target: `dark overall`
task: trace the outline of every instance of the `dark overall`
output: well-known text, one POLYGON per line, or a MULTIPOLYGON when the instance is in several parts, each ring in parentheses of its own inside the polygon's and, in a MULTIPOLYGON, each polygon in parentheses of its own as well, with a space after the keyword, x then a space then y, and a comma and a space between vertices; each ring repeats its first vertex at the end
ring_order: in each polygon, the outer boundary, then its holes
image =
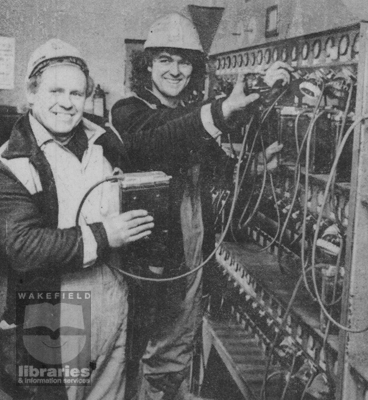
MULTIPOLYGON (((139 391, 139 400, 158 399, 173 399, 183 381, 188 373, 193 354, 194 340, 202 319, 202 274, 208 275, 211 271, 209 267, 178 280, 165 284, 149 284, 136 287, 132 299, 136 306, 131 317, 131 357, 141 360, 141 379, 139 391)), ((226 163, 231 163, 219 146, 212 139, 202 148, 187 155, 173 155, 166 169, 173 177, 170 186, 169 217, 169 244, 164 277, 177 275, 194 269, 210 254, 214 247, 213 221, 210 190, 216 174, 220 176, 226 163)), ((160 127, 165 126, 172 131, 185 129, 185 121, 197 107, 190 106, 173 109, 164 106, 149 90, 118 102, 112 107, 112 123, 124 139, 137 131, 153 132, 160 127)), ((143 160, 132 159, 141 165, 143 160)))

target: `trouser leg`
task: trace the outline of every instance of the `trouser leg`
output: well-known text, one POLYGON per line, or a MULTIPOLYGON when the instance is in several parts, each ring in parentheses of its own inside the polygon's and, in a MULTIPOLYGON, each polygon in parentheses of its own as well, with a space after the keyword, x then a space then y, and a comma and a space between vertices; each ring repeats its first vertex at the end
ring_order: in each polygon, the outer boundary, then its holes
MULTIPOLYGON (((128 306, 127 298, 128 292, 126 283, 121 275, 105 266, 85 270, 80 273, 67 275, 62 282, 62 291, 91 291, 91 330, 86 333, 91 335, 91 349, 89 365, 92 370, 90 386, 67 386, 68 400, 99 400, 124 399, 125 383, 125 356, 126 330, 128 306)), ((86 360, 79 360, 84 367, 86 360)))
POLYGON ((201 284, 202 270, 195 274, 190 275, 187 279, 186 292, 183 298, 174 280, 168 285, 167 294, 162 308, 158 317, 156 328, 147 346, 146 351, 142 359, 142 382, 140 390, 139 400, 173 400, 181 384, 187 375, 192 358, 195 334, 200 324, 202 317, 202 308, 201 304, 202 290, 201 284))
POLYGON ((127 377, 126 400, 136 399, 137 393, 139 387, 141 368, 140 361, 145 351, 149 339, 152 335, 152 331, 155 325, 156 317, 158 312, 157 308, 160 303, 165 290, 165 285, 161 283, 143 281, 138 283, 132 282, 129 288, 129 308, 128 319, 127 342, 127 377))

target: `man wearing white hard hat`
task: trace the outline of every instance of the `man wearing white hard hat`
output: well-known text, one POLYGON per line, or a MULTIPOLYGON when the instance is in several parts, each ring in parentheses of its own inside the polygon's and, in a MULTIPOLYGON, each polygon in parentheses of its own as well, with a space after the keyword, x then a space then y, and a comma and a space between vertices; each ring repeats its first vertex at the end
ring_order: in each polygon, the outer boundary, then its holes
POLYGON ((52 39, 40 47, 31 55, 26 74, 27 97, 31 110, 18 120, 12 131, 10 138, 0 149, 0 217, 1 223, 0 244, 4 262, 8 268, 8 289, 6 309, 1 319, 1 388, 16 398, 28 399, 84 399, 123 398, 125 386, 125 370, 124 349, 126 337, 127 289, 123 277, 106 266, 106 262, 119 268, 119 259, 113 256, 115 249, 150 234, 153 223, 145 210, 137 210, 116 216, 118 202, 105 199, 114 195, 113 185, 105 185, 91 196, 88 203, 82 210, 78 227, 75 221, 78 205, 89 186, 113 172, 113 167, 125 168, 121 155, 110 151, 122 144, 114 134, 106 131, 83 117, 85 101, 94 89, 86 63, 76 48, 58 39, 52 39), (42 299, 47 298, 55 301, 27 305, 23 321, 16 295, 21 292, 28 292, 42 299), (19 368, 23 371, 32 371, 31 377, 42 376, 55 379, 53 386, 43 385, 41 381, 31 384, 25 380, 29 373, 20 372, 21 379, 16 386, 10 383, 19 376, 19 368), (66 292, 81 297, 85 292, 90 293, 90 307, 83 303, 66 303, 60 300, 66 292), (72 378, 85 377, 76 383, 70 380, 69 371, 73 371, 72 378), (16 335, 16 345, 10 339, 16 335), (64 369, 61 378, 58 369, 64 369), (59 336, 51 336, 59 330, 59 336))
MULTIPOLYGON (((166 127, 172 131, 180 130, 189 118, 196 119, 199 112, 205 129, 214 135, 231 131, 239 126, 235 117, 238 111, 252 112, 249 106, 259 97, 256 93, 246 97, 243 90, 244 84, 240 77, 229 97, 202 104, 193 104, 193 98, 198 97, 198 85, 204 78, 206 69, 204 52, 196 29, 189 19, 178 13, 162 16, 151 26, 144 47, 144 55, 133 60, 132 83, 133 95, 117 102, 111 110, 111 122, 125 141, 138 130, 150 133, 166 127)), ((139 400, 160 399, 170 400, 175 398, 196 399, 182 385, 188 373, 193 353, 194 337, 201 321, 202 271, 200 270, 184 279, 168 283, 165 294, 160 290, 154 322, 145 312, 145 307, 151 313, 152 300, 145 292, 152 293, 151 287, 145 288, 141 286, 136 289, 135 307, 139 310, 131 317, 133 334, 131 354, 141 360, 143 374, 140 387, 131 389, 138 391, 139 400)), ((216 177, 230 170, 230 182, 234 164, 214 141, 208 141, 207 145, 189 155, 172 155, 173 163, 180 162, 186 166, 177 172, 168 170, 173 177, 171 183, 170 202, 169 255, 162 271, 152 271, 167 277, 194 270, 214 249, 214 236, 210 189, 216 177)), ((275 65, 266 73, 265 80, 271 87, 277 80, 288 81, 289 75, 282 65, 275 65)), ((269 158, 283 147, 275 144, 266 151, 269 158)), ((191 126, 186 126, 187 135, 191 133, 191 126)))
POLYGON ((106 126, 102 127, 85 118, 83 112, 86 100, 93 90, 93 83, 86 62, 76 48, 58 39, 52 39, 40 47, 31 55, 26 75, 27 97, 31 109, 16 122, 9 140, 0 149, 0 249, 2 268, 7 271, 8 286, 5 312, 0 317, 0 388, 15 399, 49 400, 54 399, 91 400, 124 398, 126 325, 128 305, 126 281, 117 270, 123 267, 132 243, 149 236, 154 225, 153 218, 144 210, 133 210, 119 214, 119 189, 117 183, 109 182, 96 187, 79 210, 85 193, 98 182, 112 175, 117 169, 126 172, 156 166, 165 172, 172 161, 172 154, 188 154, 215 139, 205 131, 199 112, 196 118, 183 119, 183 127, 175 132, 163 126, 151 132, 138 130, 123 143, 117 134, 106 126))

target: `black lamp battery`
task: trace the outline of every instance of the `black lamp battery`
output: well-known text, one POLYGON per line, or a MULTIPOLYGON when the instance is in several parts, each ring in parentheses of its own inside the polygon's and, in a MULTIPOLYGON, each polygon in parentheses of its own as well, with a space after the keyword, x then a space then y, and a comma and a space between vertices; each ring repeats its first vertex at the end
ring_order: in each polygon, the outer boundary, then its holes
POLYGON ((142 209, 147 210, 149 214, 153 216, 155 225, 150 236, 145 239, 139 240, 131 244, 128 249, 129 255, 129 264, 134 268, 138 267, 144 270, 148 267, 163 267, 167 257, 168 224, 169 218, 168 212, 169 208, 169 185, 171 177, 160 171, 149 171, 147 172, 128 173, 124 174, 124 178, 120 183, 120 212, 142 209))

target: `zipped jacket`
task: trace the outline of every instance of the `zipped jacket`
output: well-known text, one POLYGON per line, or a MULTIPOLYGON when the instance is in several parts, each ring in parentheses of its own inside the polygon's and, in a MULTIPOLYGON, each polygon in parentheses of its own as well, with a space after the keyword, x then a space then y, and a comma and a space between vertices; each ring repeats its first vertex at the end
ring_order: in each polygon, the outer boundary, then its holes
MULTIPOLYGON (((193 263, 198 265, 200 257, 198 255, 202 250, 204 259, 214 249, 214 234, 211 191, 213 185, 218 184, 222 185, 227 181, 231 182, 235 162, 221 148, 214 140, 207 140, 203 146, 193 149, 189 152, 172 152, 167 147, 166 154, 168 163, 164 168, 173 177, 170 190, 170 237, 169 254, 170 264, 182 265, 186 258, 187 268, 193 267, 193 263), (192 265, 188 265, 191 260, 192 265)), ((148 133, 158 132, 162 129, 168 129, 175 133, 184 129, 188 136, 192 135, 193 124, 187 124, 190 119, 194 121, 200 109, 200 105, 179 105, 176 109, 169 108, 161 103, 159 99, 148 90, 143 91, 118 101, 111 109, 111 122, 124 141, 138 132, 148 133)), ((218 107, 213 106, 222 102, 218 100, 212 103, 212 118, 215 122, 218 129, 227 127, 220 115, 214 115, 218 107)), ((152 163, 148 164, 137 155, 132 159, 139 164, 134 167, 152 167, 152 163)))
MULTIPOLYGON (((43 189, 32 195, 5 164, 0 162, 0 239, 1 275, 8 281, 6 310, 2 318, 9 323, 14 323, 15 290, 37 290, 45 287, 49 290, 60 290, 60 274, 76 271, 83 267, 83 243, 80 226, 66 229, 58 229, 58 200, 54 178, 49 163, 38 146, 30 125, 28 114, 18 120, 13 129, 9 140, 3 148, 2 157, 8 160, 26 157, 38 174, 43 189)), ((102 146, 104 155, 113 168, 118 167, 125 172, 135 171, 139 165, 135 157, 151 164, 161 168, 164 172, 169 162, 166 149, 170 149, 170 153, 188 154, 212 139, 204 130, 199 113, 183 122, 183 127, 189 127, 192 133, 188 135, 187 128, 173 131, 164 126, 154 132, 137 132, 122 142, 114 132, 107 127, 106 133, 100 136, 94 144, 102 146)), ((108 248, 108 241, 102 223, 90 224, 98 246, 97 254, 101 257, 108 248)), ((4 302, 4 286, 0 299, 4 302)))

